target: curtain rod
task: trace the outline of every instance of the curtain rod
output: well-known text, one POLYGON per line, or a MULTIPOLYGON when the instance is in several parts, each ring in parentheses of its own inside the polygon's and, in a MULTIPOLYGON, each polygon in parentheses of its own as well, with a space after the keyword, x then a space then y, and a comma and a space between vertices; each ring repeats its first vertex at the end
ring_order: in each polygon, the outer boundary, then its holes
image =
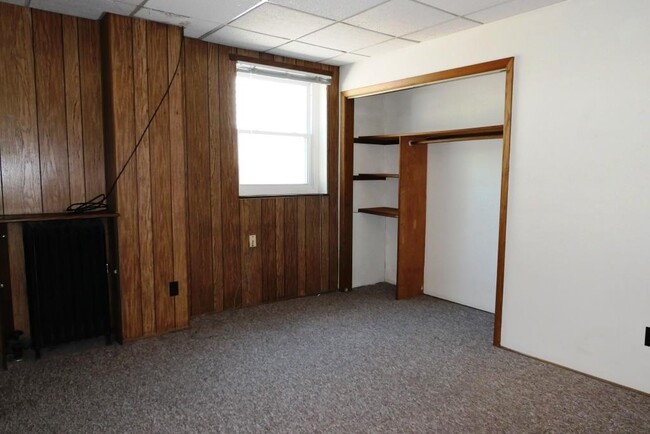
POLYGON ((337 66, 321 64, 311 62, 307 62, 309 65, 297 65, 279 60, 275 60, 267 58, 261 58, 231 53, 228 58, 232 61, 239 61, 257 64, 277 67, 285 69, 289 69, 304 72, 309 72, 322 75, 333 76, 337 73, 339 69, 337 66))
POLYGON ((330 85, 332 81, 331 77, 326 75, 303 71, 299 71, 283 68, 265 65, 256 64, 251 62, 237 61, 236 68, 237 72, 249 73, 255 75, 284 79, 327 85, 330 85))

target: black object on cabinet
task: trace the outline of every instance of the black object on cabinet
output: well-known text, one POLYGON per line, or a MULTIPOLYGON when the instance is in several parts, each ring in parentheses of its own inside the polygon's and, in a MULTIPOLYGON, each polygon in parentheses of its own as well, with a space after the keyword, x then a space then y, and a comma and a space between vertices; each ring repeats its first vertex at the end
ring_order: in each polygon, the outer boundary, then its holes
POLYGON ((23 232, 25 251, 25 261, 32 344, 38 359, 41 349, 59 344, 77 340, 101 336, 105 336, 109 344, 111 338, 109 293, 108 286, 105 227, 103 223, 96 219, 80 220, 36 222, 23 223, 23 232))

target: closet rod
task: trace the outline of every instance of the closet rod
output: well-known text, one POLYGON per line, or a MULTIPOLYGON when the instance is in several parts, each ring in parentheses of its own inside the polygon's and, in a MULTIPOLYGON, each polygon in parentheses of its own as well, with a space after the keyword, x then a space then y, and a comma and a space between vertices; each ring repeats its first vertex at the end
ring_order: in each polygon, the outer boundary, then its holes
POLYGON ((408 142, 410 146, 425 144, 449 142, 473 140, 482 140, 502 138, 503 136, 503 125, 497 125, 493 126, 444 131, 427 134, 426 133, 408 142))
POLYGON ((488 136, 463 137, 455 138, 443 138, 445 139, 436 138, 432 139, 414 140, 409 141, 409 145, 412 146, 428 144, 436 143, 453 142, 458 141, 481 140, 496 139, 504 137, 501 135, 498 136, 494 135, 488 136))

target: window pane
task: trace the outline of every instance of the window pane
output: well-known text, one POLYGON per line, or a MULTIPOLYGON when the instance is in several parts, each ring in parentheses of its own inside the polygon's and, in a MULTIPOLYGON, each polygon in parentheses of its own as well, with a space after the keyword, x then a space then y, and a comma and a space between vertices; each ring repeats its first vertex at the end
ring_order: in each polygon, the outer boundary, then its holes
POLYGON ((236 80, 237 130, 247 130, 307 134, 309 127, 308 119, 309 85, 305 83, 265 77, 247 75, 246 73, 238 73, 236 80))
POLYGON ((308 184, 307 147, 307 141, 305 137, 299 136, 270 135, 264 134, 253 134, 240 132, 238 136, 239 162, 239 184, 308 184))

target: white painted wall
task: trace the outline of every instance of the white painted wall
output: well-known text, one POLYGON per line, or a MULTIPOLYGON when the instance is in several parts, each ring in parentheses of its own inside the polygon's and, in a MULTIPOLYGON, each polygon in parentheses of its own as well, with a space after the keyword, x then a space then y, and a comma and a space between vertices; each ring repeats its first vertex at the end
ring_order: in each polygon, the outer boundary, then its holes
POLYGON ((650 32, 646 23, 650 13, 650 2, 643 0, 569 0, 552 6, 394 52, 343 68, 341 86, 343 90, 510 56, 516 56, 508 223, 503 314, 502 341, 503 346, 650 393, 650 348, 643 346, 644 329, 650 324, 650 148, 648 141, 650 134, 650 32))

